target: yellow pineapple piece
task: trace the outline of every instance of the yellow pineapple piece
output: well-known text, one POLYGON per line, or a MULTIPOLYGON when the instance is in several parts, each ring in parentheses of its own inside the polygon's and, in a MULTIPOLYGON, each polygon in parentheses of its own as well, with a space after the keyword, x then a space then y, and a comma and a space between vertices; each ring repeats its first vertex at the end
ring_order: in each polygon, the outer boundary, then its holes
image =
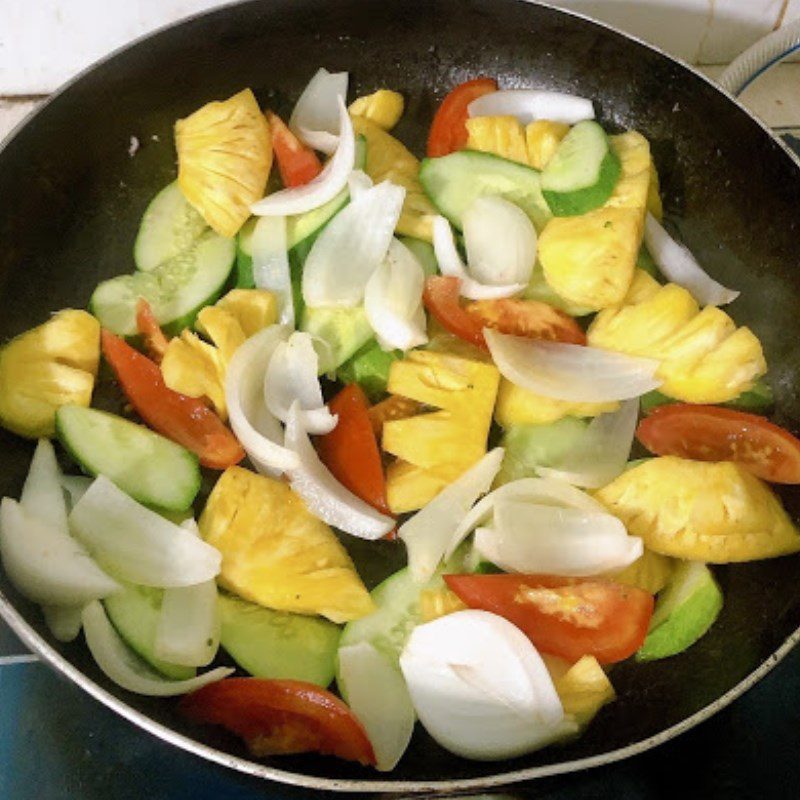
POLYGON ((630 305, 638 303, 651 298, 659 291, 662 285, 646 271, 640 268, 635 271, 633 280, 624 301, 624 305, 630 305))
POLYGON ((234 236, 250 215, 250 205, 263 197, 272 162, 271 136, 269 126, 251 90, 246 89, 223 102, 211 102, 175 124, 175 137, 178 156, 178 180, 182 193, 217 233, 228 238, 234 236))
POLYGON ((595 497, 625 524, 630 534, 642 538, 647 548, 661 554, 681 559, 718 563, 758 560, 800 551, 800 535, 776 496, 768 486, 739 465, 731 462, 698 462, 669 456, 651 459, 627 471, 596 493, 595 497))
POLYGON ((581 729, 586 727, 602 707, 615 699, 616 695, 613 687, 604 670, 595 657, 586 655, 573 664, 551 655, 541 654, 552 679, 557 693, 567 716, 576 721, 581 729))
POLYGON ((622 571, 608 577, 618 583, 628 586, 639 588, 652 594, 657 594, 668 584, 674 571, 674 561, 670 558, 645 547, 642 556, 622 571))
POLYGON ((447 485, 448 481, 440 477, 431 470, 427 470, 413 464, 398 460, 388 465, 386 472, 387 502, 392 513, 401 514, 416 510, 424 506, 431 500, 447 485))
POLYGON ((195 334, 188 330, 184 330, 181 335, 170 340, 161 363, 161 370, 167 387, 182 394, 196 398, 206 398, 223 421, 227 419, 227 407, 225 399, 224 382, 226 366, 218 349, 212 345, 203 341, 195 334))
POLYGON ((528 159, 528 163, 533 167, 539 170, 543 170, 554 154, 562 140, 569 131, 570 126, 564 123, 547 120, 535 120, 526 126, 525 131, 528 159))
POLYGON ((402 115, 404 108, 404 99, 400 93, 387 89, 380 89, 372 94, 357 98, 349 107, 349 113, 353 116, 364 117, 387 131, 391 130, 398 122, 402 115))
POLYGON ((467 149, 475 150, 494 154, 506 159, 528 165, 529 161, 524 128, 515 116, 488 116, 468 119, 466 123, 468 134, 467 149))
POLYGON ((650 181, 647 198, 647 211, 650 213, 660 222, 663 217, 663 207, 660 192, 660 183, 658 174, 654 163, 651 159, 650 176, 650 181))
POLYGON ((278 309, 276 297, 272 292, 261 289, 233 289, 214 304, 219 308, 229 313, 237 320, 246 338, 249 338, 278 320, 278 309))
POLYGON ((74 404, 86 407, 90 405, 98 368, 100 349, 100 326, 96 319, 85 311, 68 309, 59 312, 45 323, 14 338, 0 349, 0 424, 21 436, 32 438, 53 436, 55 429, 55 414, 61 405, 74 404))
POLYGON ((445 586, 435 589, 423 589, 420 594, 419 603, 420 619, 422 623, 429 622, 451 613, 468 608, 459 597, 445 586))
POLYGON ((273 609, 309 615, 323 615, 337 624, 357 619, 374 611, 374 604, 346 551, 329 527, 309 512, 302 501, 286 483, 256 474, 237 466, 225 471, 212 491, 199 522, 200 531, 204 539, 222 553, 222 565, 218 581, 221 586, 248 600, 273 609))

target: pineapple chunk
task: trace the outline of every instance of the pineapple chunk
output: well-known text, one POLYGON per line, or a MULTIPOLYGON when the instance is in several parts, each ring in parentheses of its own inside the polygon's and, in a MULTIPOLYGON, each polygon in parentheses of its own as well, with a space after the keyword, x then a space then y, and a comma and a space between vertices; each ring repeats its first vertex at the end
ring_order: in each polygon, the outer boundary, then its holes
POLYGON ((663 216, 663 208, 660 193, 660 183, 658 174, 654 163, 651 159, 650 174, 650 181, 647 198, 647 211, 653 215, 660 222, 663 216))
POLYGON ((389 131, 397 124, 403 114, 404 106, 404 99, 400 93, 387 89, 381 89, 372 94, 357 98, 349 107, 349 113, 353 116, 361 116, 380 126, 384 130, 389 131))
POLYGON ((579 417, 592 417, 617 410, 619 406, 618 402, 596 403, 584 403, 561 400, 546 397, 517 386, 503 377, 500 382, 494 419, 504 428, 519 425, 528 425, 549 424, 568 416, 579 417))
POLYGON ((468 119, 466 123, 468 134, 467 148, 492 154, 527 165, 529 164, 524 128, 515 116, 488 116, 468 119))
POLYGON ((528 163, 536 169, 541 170, 545 168, 557 149, 561 141, 569 131, 570 126, 564 123, 547 120, 535 120, 526 126, 525 132, 528 157, 528 163))
POLYGON ((188 330, 184 330, 181 335, 170 340, 161 363, 161 370, 167 387, 184 395, 195 398, 206 398, 223 421, 227 419, 227 410, 224 387, 225 365, 218 349, 214 346, 203 341, 195 334, 188 330))
POLYGON ((230 313, 238 322, 245 337, 249 338, 278 320, 278 310, 276 297, 273 293, 262 289, 234 289, 217 301, 216 306, 230 313))
POLYGON ((646 139, 634 131, 610 138, 611 146, 621 162, 621 176, 605 205, 580 216, 552 218, 545 227, 539 239, 538 253, 547 283, 567 301, 595 311, 621 303, 629 290, 634 276, 636 262, 643 235, 645 213, 650 180, 650 150, 646 139))
POLYGON ((749 561, 779 556, 800 550, 800 534, 769 487, 739 465, 729 462, 698 462, 667 456, 648 460, 624 473, 594 495, 611 513, 620 518, 632 535, 641 537, 648 548, 658 553, 676 558, 714 563, 749 561))
POLYGON ((273 609, 309 615, 321 615, 337 623, 358 619, 372 612, 374 604, 345 549, 327 525, 312 515, 288 484, 233 466, 223 473, 211 494, 199 522, 200 531, 204 539, 222 553, 222 564, 218 582, 225 588, 248 600, 273 609))
POLYGON ((228 311, 220 307, 210 306, 203 309, 198 315, 195 325, 197 330, 212 341, 217 349, 224 368, 229 364, 236 350, 247 340, 240 322, 228 311))
POLYGON ((432 231, 433 219, 437 212, 424 192, 419 179, 419 161, 401 142, 381 128, 378 124, 362 116, 353 115, 352 119, 355 135, 363 135, 367 142, 366 171, 376 184, 386 179, 406 188, 406 195, 397 228, 399 234, 432 242, 432 231))
POLYGON ((178 181, 183 194, 217 233, 226 237, 233 237, 250 216, 250 205, 263 197, 272 163, 272 153, 270 128, 251 90, 246 89, 223 102, 211 102, 175 124, 175 137, 178 156, 178 181))
POLYGON ((0 424, 21 436, 32 438, 53 436, 55 430, 55 414, 60 406, 70 404, 89 407, 98 369, 100 346, 100 326, 96 319, 85 311, 68 309, 58 313, 45 323, 18 336, 0 349, 0 424))
POLYGON ((633 281, 624 301, 624 305, 630 305, 642 302, 652 297, 658 292, 661 287, 659 282, 643 269, 637 269, 634 275, 633 281))
POLYGON ((756 379, 766 372, 766 364, 760 342, 748 328, 737 328, 729 316, 718 308, 706 307, 702 311, 688 291, 674 284, 667 284, 635 304, 602 310, 590 326, 587 336, 590 345, 635 355, 658 359, 661 363, 656 375, 662 380, 661 391, 673 398, 694 403, 717 403, 728 402, 752 387, 756 379))
POLYGON ((658 594, 669 582, 674 570, 674 564, 673 560, 652 550, 645 548, 642 556, 622 571, 608 577, 618 583, 628 586, 639 588, 652 594, 658 594))
POLYGON ((580 728, 585 728, 603 706, 615 699, 616 695, 614 689, 602 667, 594 656, 586 655, 573 664, 551 655, 541 654, 552 679, 557 693, 567 716, 575 720, 580 728))
POLYGON ((387 471, 387 494, 391 510, 396 513, 421 507, 443 487, 457 478, 484 455, 499 381, 499 373, 494 365, 438 352, 417 350, 391 365, 387 389, 390 393, 402 396, 438 409, 432 412, 386 422, 383 427, 382 444, 384 450, 400 459, 387 471))
POLYGON ((419 607, 420 619, 422 623, 429 622, 451 613, 466 609, 466 604, 451 590, 445 586, 434 589, 422 589, 419 600, 419 607))

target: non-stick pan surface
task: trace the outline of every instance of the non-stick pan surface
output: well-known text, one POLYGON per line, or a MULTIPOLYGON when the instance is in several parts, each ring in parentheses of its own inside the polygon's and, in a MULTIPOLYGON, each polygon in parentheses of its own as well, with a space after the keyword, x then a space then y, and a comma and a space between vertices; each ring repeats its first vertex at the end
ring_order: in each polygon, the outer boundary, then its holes
MULTIPOLYGON (((5 339, 43 321, 54 309, 85 306, 97 281, 132 270, 132 242, 146 202, 176 174, 171 124, 206 102, 251 86, 262 103, 284 113, 318 66, 350 72, 355 93, 391 86, 407 97, 407 111, 396 133, 420 155, 433 110, 447 89, 470 76, 495 75, 505 87, 530 86, 566 91, 593 98, 602 123, 615 129, 638 128, 652 143, 667 210, 686 242, 716 278, 743 291, 730 310, 739 323, 750 325, 764 343, 777 402, 777 420, 796 431, 800 422, 800 276, 797 245, 800 216, 800 169, 778 142, 745 111, 700 76, 653 49, 588 20, 549 8, 512 0, 264 0, 224 8, 164 30, 116 54, 69 85, 21 128, 0 153, 0 338, 5 339), (132 136, 140 145, 135 155, 128 154, 132 136)), ((800 620, 800 558, 718 568, 726 606, 711 632, 686 654, 659 663, 618 665, 611 675, 619 696, 576 742, 503 763, 472 763, 447 754, 420 730, 396 771, 386 776, 314 755, 252 762, 236 740, 219 731, 187 725, 176 712, 174 701, 136 697, 114 687, 97 671, 83 643, 54 645, 36 608, 21 599, 0 573, 1 610, 27 642, 94 694, 163 737, 232 766, 271 778, 323 788, 402 791, 483 786, 581 767, 641 750, 698 721, 759 677, 793 642, 800 620)), ((18 496, 32 445, 3 431, 0 435, 0 495, 18 496)), ((363 571, 371 583, 402 564, 403 548, 384 542, 363 571)), ((800 494, 789 490, 782 495, 795 518, 800 510, 800 494)))

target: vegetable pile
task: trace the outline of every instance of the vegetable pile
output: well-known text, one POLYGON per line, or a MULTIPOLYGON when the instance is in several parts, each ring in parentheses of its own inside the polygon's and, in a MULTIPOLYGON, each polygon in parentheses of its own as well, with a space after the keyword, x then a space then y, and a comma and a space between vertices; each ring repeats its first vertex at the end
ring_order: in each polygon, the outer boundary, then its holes
POLYGON ((38 440, 21 497, 0 503, 0 554, 6 575, 22 596, 39 605, 54 638, 67 642, 82 634, 100 670, 126 691, 155 696, 183 695, 178 708, 196 724, 225 726, 257 757, 313 751, 389 771, 402 759, 418 721, 443 748, 466 759, 503 760, 579 735, 615 694, 607 671, 615 662, 675 657, 708 633, 724 605, 711 565, 776 557, 800 551, 800 533, 768 483, 800 484, 800 440, 764 417, 772 402, 760 340, 721 308, 739 295, 710 276, 663 225, 657 174, 647 139, 636 130, 611 135, 598 123, 590 99, 531 89, 501 90, 493 79, 480 77, 452 89, 436 112, 422 162, 389 132, 403 113, 403 96, 385 87, 346 106, 348 74, 318 70, 285 122, 247 89, 176 122, 177 180, 156 194, 143 216, 133 250, 134 270, 99 284, 86 311, 65 309, 0 349, 0 423, 15 434, 38 440), (406 566, 369 591, 360 574, 371 552, 404 552, 406 566), (115 377, 121 414, 91 407, 101 357, 115 377), (223 649, 237 668, 214 666, 223 649), (651 455, 632 460, 637 440, 651 455), (198 500, 203 476, 211 494, 198 500))

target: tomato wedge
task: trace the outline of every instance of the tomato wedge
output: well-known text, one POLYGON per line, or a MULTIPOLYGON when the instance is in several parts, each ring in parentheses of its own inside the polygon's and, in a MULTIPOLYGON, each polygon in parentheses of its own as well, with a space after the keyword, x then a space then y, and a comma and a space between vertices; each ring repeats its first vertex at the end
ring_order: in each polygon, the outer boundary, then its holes
POLYGON ((180 708, 185 715, 196 723, 221 725, 244 739, 247 746, 257 758, 270 755, 317 752, 368 765, 375 765, 374 751, 363 726, 344 702, 329 692, 313 684, 294 680, 269 680, 254 678, 229 678, 208 685, 181 699, 180 708))
POLYGON ((784 429, 755 414, 712 406, 684 404, 670 404, 657 407, 638 425, 636 436, 648 450, 658 455, 673 455, 700 461, 734 461, 764 480, 784 484, 800 484, 800 440, 784 429))
POLYGON ((162 330, 148 301, 140 296, 136 308, 136 321, 138 331, 150 356, 156 363, 160 363, 166 353, 169 342, 162 330))
POLYGON ((158 365, 137 351, 111 332, 103 329, 101 336, 103 354, 115 373, 128 400, 143 420, 155 430, 197 454, 202 465, 215 469, 225 469, 236 464, 244 458, 245 453, 238 441, 217 415, 200 400, 177 393, 167 387, 158 365))
POLYGON ((428 310, 446 330, 465 341, 486 350, 483 329, 489 327, 504 333, 528 338, 571 343, 584 345, 587 337, 576 321, 560 310, 539 301, 520 299, 506 299, 477 301, 461 305, 459 298, 459 279, 455 277, 434 276, 427 278, 423 295, 423 302, 428 310))
POLYGON ((443 156, 465 147, 468 139, 466 124, 468 117, 468 105, 474 100, 481 96, 498 90, 498 85, 495 79, 483 77, 465 82, 454 88, 445 98, 435 114, 430 131, 427 146, 427 156, 432 157, 443 156))
POLYGON ((307 184, 317 176, 323 169, 319 159, 313 150, 301 143, 281 119, 271 111, 266 111, 271 133, 273 150, 284 187, 294 187, 307 184))
POLYGON ((581 579, 544 575, 470 575, 444 575, 447 585, 467 606, 495 613, 507 619, 521 629, 539 650, 574 662, 586 655, 594 655, 601 664, 615 663, 630 656, 640 648, 646 636, 654 605, 653 596, 642 590, 600 579, 581 579))
POLYGON ((329 403, 331 413, 339 416, 337 425, 331 432, 317 439, 317 448, 321 459, 337 480, 357 496, 383 513, 389 513, 386 491, 386 485, 379 448, 370 418, 368 400, 358 384, 352 383, 341 390, 329 403))

